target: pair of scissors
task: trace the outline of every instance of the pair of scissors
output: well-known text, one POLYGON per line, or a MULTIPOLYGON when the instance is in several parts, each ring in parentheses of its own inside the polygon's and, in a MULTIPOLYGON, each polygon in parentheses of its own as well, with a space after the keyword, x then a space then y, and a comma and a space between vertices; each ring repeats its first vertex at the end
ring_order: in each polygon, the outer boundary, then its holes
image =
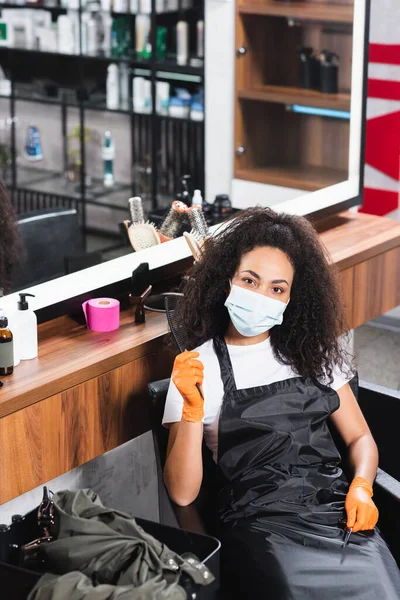
POLYGON ((344 548, 346 547, 348 543, 353 530, 353 528, 346 528, 345 531, 344 542, 343 540, 342 548, 344 548))

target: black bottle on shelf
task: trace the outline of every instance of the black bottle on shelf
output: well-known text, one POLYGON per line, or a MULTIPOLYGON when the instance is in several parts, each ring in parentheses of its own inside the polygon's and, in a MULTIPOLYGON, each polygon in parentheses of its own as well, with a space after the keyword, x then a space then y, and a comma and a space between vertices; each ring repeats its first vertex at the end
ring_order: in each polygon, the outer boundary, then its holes
POLYGON ((192 205, 193 190, 192 188, 191 175, 186 174, 186 175, 181 176, 180 181, 180 186, 179 199, 183 202, 188 206, 192 205))
POLYGON ((339 58, 336 53, 324 50, 320 54, 320 89, 321 93, 334 94, 338 93, 338 70, 339 58))
POLYGON ((320 82, 320 67, 319 62, 314 53, 313 48, 310 47, 298 46, 297 51, 300 61, 300 86, 305 89, 318 89, 320 82))
POLYGON ((213 217, 215 222, 228 218, 233 212, 232 205, 228 195, 224 194, 218 194, 215 198, 213 205, 212 204, 213 210, 213 217))

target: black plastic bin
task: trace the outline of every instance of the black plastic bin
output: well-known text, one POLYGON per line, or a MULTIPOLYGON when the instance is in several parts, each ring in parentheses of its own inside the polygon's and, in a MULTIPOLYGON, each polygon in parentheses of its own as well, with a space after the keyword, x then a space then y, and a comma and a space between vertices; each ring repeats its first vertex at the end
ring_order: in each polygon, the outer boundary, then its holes
MULTIPOLYGON (((19 567, 20 553, 20 547, 41 536, 42 534, 37 524, 37 509, 22 517, 17 515, 13 517, 13 523, 8 527, 0 531, 0 582, 1 598, 16 600, 26 600, 28 594, 42 574, 19 567), (3 595, 3 591, 7 591, 7 595, 3 595)), ((196 586, 191 590, 190 597, 194 597, 198 600, 216 600, 219 587, 219 554, 220 542, 215 538, 185 531, 185 530, 164 525, 155 522, 137 518, 137 523, 147 532, 179 554, 183 554, 187 552, 194 554, 208 567, 215 577, 215 582, 205 587, 196 586)))

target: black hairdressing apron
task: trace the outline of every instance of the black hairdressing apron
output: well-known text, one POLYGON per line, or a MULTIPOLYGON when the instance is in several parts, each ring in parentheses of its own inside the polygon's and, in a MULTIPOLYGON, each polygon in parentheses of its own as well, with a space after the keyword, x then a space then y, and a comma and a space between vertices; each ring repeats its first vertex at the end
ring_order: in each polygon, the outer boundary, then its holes
POLYGON ((386 544, 377 531, 352 534, 348 546, 343 549, 344 530, 339 523, 344 516, 344 503, 349 484, 340 467, 341 458, 328 429, 328 418, 339 406, 339 395, 331 389, 297 377, 263 386, 237 391, 228 349, 223 339, 217 338, 213 343, 220 364, 224 395, 219 422, 218 461, 222 482, 219 498, 220 534, 222 541, 222 568, 231 588, 227 597, 257 600, 400 600, 400 572, 386 544))

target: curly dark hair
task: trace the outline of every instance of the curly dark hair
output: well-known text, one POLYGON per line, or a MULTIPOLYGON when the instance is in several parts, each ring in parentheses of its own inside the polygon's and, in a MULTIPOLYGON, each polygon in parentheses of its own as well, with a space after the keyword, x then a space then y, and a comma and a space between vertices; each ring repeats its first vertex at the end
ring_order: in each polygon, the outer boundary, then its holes
POLYGON ((0 180, 0 288, 3 288, 5 294, 9 293, 12 288, 12 282, 13 270, 22 261, 22 245, 14 211, 4 184, 0 180))
POLYGON ((279 249, 286 254, 294 269, 294 278, 289 303, 286 309, 282 325, 272 328, 270 332, 271 345, 278 361, 293 368, 300 376, 317 381, 325 377, 332 384, 332 365, 336 365, 342 370, 348 370, 348 355, 344 361, 344 352, 339 337, 348 331, 335 268, 329 264, 328 254, 312 225, 305 218, 286 214, 279 214, 268 208, 255 207, 244 210, 226 222, 204 245, 204 252, 200 261, 195 263, 184 288, 184 296, 179 302, 177 310, 185 325, 189 340, 189 350, 217 336, 225 334, 229 324, 229 315, 224 303, 233 277, 243 256, 256 247, 267 246, 279 249))

